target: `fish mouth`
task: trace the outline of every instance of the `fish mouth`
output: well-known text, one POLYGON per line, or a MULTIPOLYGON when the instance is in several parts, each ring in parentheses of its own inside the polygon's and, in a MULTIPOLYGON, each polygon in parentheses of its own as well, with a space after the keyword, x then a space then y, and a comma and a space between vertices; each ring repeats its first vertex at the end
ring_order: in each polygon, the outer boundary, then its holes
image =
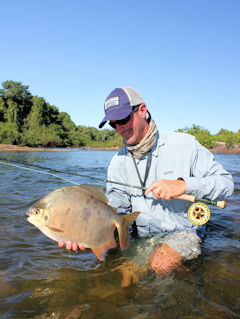
POLYGON ((25 214, 26 220, 27 218, 27 221, 30 216, 31 214, 28 210, 25 214))

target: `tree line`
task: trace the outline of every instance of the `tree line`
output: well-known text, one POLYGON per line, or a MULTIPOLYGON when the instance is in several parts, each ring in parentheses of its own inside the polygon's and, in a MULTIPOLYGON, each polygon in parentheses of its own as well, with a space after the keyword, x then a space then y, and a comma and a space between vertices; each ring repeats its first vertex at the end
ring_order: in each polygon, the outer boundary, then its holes
MULTIPOLYGON (((97 130, 97 128, 84 126, 76 126, 67 112, 59 112, 57 107, 46 102, 43 97, 33 96, 29 91, 29 86, 24 85, 20 82, 12 81, 4 81, 0 90, 0 143, 35 147, 39 146, 44 147, 117 147, 122 146, 122 138, 112 129, 97 130)), ((224 142, 228 148, 240 143, 240 130, 236 133, 222 128, 216 135, 211 135, 209 130, 194 124, 189 128, 184 128, 177 131, 184 132, 194 135, 202 145, 210 149, 213 148, 217 141, 224 142)))
POLYGON ((59 112, 57 107, 46 102, 43 97, 33 96, 29 91, 29 87, 20 82, 12 81, 6 81, 2 83, 2 89, 0 89, 0 143, 34 147, 38 146, 47 147, 113 147, 121 145, 122 141, 121 137, 114 130, 110 129, 99 130, 93 127, 81 126, 76 126, 67 112, 59 112))
POLYGON ((182 132, 190 134, 195 136, 200 143, 204 146, 209 149, 211 149, 215 146, 217 142, 224 142, 227 148, 231 148, 235 146, 236 144, 240 144, 240 129, 235 133, 226 129, 220 129, 220 130, 217 134, 213 135, 210 134, 210 131, 198 125, 193 124, 191 128, 178 129, 178 132, 182 132))

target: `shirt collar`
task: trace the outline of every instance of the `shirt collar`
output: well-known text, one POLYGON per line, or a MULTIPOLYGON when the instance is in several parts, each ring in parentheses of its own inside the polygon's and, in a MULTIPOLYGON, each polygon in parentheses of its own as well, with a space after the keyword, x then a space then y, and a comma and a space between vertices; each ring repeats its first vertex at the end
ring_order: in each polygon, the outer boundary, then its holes
POLYGON ((157 136, 156 141, 152 149, 152 155, 156 157, 158 157, 159 152, 158 149, 165 144, 165 142, 162 135, 159 134, 159 130, 157 133, 157 136))

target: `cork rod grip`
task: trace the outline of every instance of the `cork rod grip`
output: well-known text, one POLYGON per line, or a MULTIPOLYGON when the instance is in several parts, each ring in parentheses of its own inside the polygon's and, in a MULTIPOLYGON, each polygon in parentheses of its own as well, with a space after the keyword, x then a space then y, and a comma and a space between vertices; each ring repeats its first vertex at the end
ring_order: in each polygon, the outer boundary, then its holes
MULTIPOLYGON (((223 209, 226 207, 226 201, 217 201, 217 202, 205 199, 202 199, 203 202, 216 206, 223 209)), ((183 194, 181 195, 173 198, 177 199, 189 201, 194 203, 196 201, 196 197, 195 196, 186 194, 183 194)), ((201 199, 197 199, 197 201, 201 201, 201 199)))

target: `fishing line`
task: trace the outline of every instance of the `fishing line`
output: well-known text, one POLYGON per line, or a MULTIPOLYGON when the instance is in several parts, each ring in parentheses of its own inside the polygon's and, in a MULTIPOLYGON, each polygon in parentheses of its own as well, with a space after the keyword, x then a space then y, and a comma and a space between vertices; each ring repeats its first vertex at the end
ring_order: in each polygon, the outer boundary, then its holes
MULTIPOLYGON (((33 164, 28 164, 0 158, 0 163, 8 165, 12 167, 18 168, 48 175, 58 178, 76 185, 79 185, 79 183, 74 182, 61 176, 51 173, 42 171, 28 167, 27 168, 26 165, 42 169, 46 169, 52 171, 60 173, 69 174, 71 175, 83 177, 95 180, 117 184, 134 188, 142 189, 146 189, 145 188, 137 186, 122 183, 113 181, 108 181, 110 180, 98 178, 76 173, 65 172, 60 170, 52 169, 45 167, 33 164), (20 164, 22 165, 17 165, 20 164), (25 166, 21 166, 24 165, 25 165, 25 166)), ((161 221, 161 219, 156 216, 154 216, 154 219, 157 219, 161 221)), ((150 217, 153 217, 149 214, 142 212, 144 214, 150 217)), ((162 230, 156 226, 154 226, 160 230, 162 230)))
MULTIPOLYGON (((36 165, 34 164, 27 164, 6 159, 4 159, 0 158, 0 163, 9 165, 9 166, 23 169, 52 176, 58 178, 76 185, 79 185, 79 183, 74 182, 61 176, 51 173, 42 171, 28 167, 27 168, 26 165, 39 168, 43 169, 47 169, 55 172, 73 175, 83 177, 89 178, 95 180, 117 184, 118 184, 134 188, 143 189, 145 188, 137 186, 122 183, 118 182, 110 181, 106 179, 104 179, 98 178, 76 173, 70 173, 58 170, 36 165), (22 165, 17 165, 20 164, 22 165), (25 165, 25 166, 21 166, 24 165, 25 165)), ((141 212, 144 214, 152 218, 153 216, 150 215, 145 212, 141 212)), ((160 217, 154 216, 154 219, 157 219, 161 221, 160 217)), ((158 228, 157 226, 154 227, 158 228)))
MULTIPOLYGON (((59 178, 71 183, 74 184, 78 185, 78 183, 76 183, 68 179, 67 179, 55 174, 42 171, 37 170, 35 169, 31 169, 31 168, 19 165, 13 164, 13 162, 3 162, 1 159, 0 163, 2 164, 6 164, 13 167, 20 168, 27 170, 36 172, 48 175, 53 176, 57 178, 59 178)), ((32 166, 34 165, 30 165, 29 164, 27 165, 32 166)), ((26 165, 25 163, 24 165, 26 165)))
POLYGON ((59 170, 41 166, 33 164, 17 162, 17 161, 10 160, 2 158, 0 158, 0 163, 8 165, 14 167, 32 171, 48 175, 61 179, 76 185, 79 185, 79 183, 74 182, 61 176, 51 173, 31 168, 29 167, 36 167, 34 168, 49 170, 49 171, 59 173, 82 177, 103 182, 106 183, 111 183, 138 189, 145 190, 147 189, 140 186, 137 186, 133 185, 105 179, 101 178, 93 177, 87 175, 76 173, 67 172, 59 170), (25 166, 30 166, 28 167, 25 166))
MULTIPOLYGON (((31 171, 51 176, 61 179, 72 184, 79 185, 79 183, 77 183, 71 180, 58 175, 51 172, 55 172, 65 174, 82 177, 103 182, 105 183, 109 183, 116 184, 142 190, 146 190, 146 188, 145 187, 128 184, 101 178, 96 177, 92 177, 88 175, 76 173, 67 172, 59 170, 41 166, 39 165, 19 162, 3 158, 0 158, 0 164, 6 165, 31 171), (52 171, 50 172, 46 172, 42 169, 52 171), (35 168, 30 168, 33 167, 35 168)), ((190 200, 196 203, 201 201, 215 206, 217 205, 217 202, 206 199, 195 198, 195 200, 190 200)), ((197 223, 191 219, 193 219, 194 218, 189 218, 192 222, 196 224, 201 225, 201 223, 197 223)), ((161 219, 155 216, 154 218, 161 220, 161 219)), ((190 196, 185 194, 181 196, 190 196)), ((143 213, 147 215, 149 214, 145 213, 143 213)), ((202 212, 205 213, 206 215, 206 212, 202 212)), ((194 213, 196 213, 195 210, 194 213)))

